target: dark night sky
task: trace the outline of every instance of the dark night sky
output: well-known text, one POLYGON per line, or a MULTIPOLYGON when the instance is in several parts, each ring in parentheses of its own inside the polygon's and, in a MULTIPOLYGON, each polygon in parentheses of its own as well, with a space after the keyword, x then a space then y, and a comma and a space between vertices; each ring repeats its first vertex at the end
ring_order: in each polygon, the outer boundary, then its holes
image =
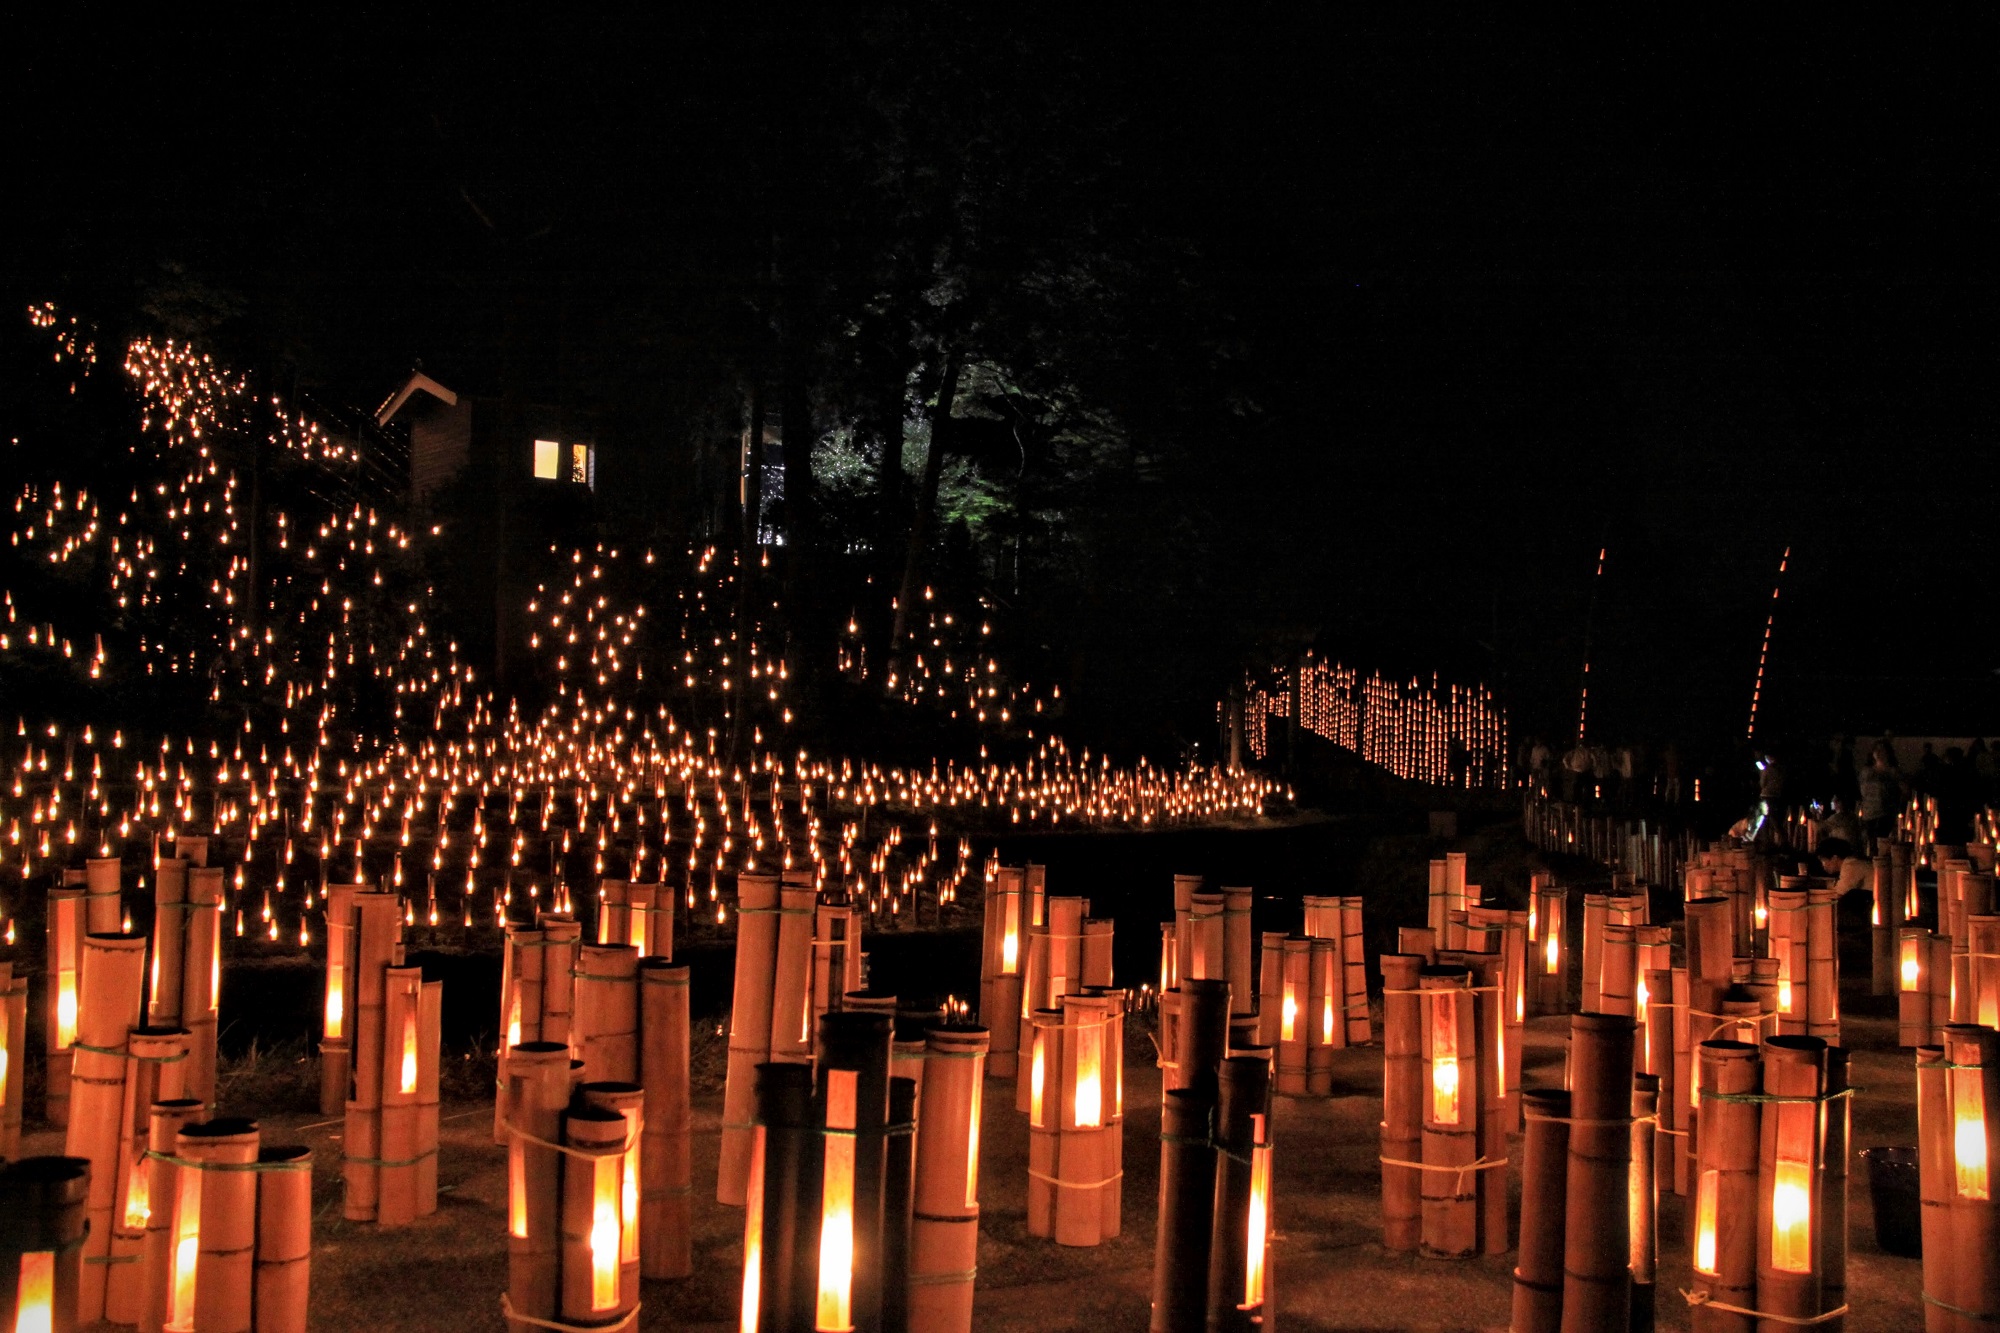
MULTIPOLYGON (((1074 56, 1097 106, 1120 115, 1119 155, 1101 183, 1192 244, 1200 277, 1254 349, 1279 473, 1229 472, 1299 538, 1288 570, 1355 658, 1501 677, 1523 727, 1569 727, 1596 548, 1611 550, 1594 621, 1593 717, 1610 733, 1729 735, 1740 728, 1779 551, 1793 547, 1766 700, 1776 730, 2000 731, 2000 646, 1991 627, 1994 395, 1993 33, 1887 25, 1758 32, 1682 23, 1670 35, 1311 20, 1251 6, 1207 23, 1026 29, 1008 63, 1074 56)), ((480 34, 365 16, 252 41, 183 32, 109 34, 93 22, 16 44, 5 69, 14 244, 0 263, 8 295, 116 307, 160 260, 174 259, 236 285, 333 391, 367 402, 415 358, 450 366, 509 299, 536 300, 553 361, 600 294, 672 249, 683 286, 758 208, 740 163, 781 139, 787 102, 823 96, 820 35, 778 24, 480 34)))

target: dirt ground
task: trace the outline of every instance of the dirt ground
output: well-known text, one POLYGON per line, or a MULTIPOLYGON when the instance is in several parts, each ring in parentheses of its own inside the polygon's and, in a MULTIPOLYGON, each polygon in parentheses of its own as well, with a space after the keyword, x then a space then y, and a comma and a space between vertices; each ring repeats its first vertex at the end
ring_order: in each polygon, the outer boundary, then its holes
MULTIPOLYGON (((1273 1287, 1278 1321, 1286 1330, 1489 1330, 1507 1327, 1512 1256, 1453 1263, 1385 1253, 1380 1247, 1377 1148, 1381 1068, 1379 1048, 1343 1052, 1338 1096, 1278 1101, 1273 1287)), ((341 1214, 339 1123, 300 1114, 264 1119, 265 1142, 305 1142, 316 1153, 312 1325, 317 1330, 499 1329, 505 1267, 503 1154, 491 1140, 491 1103, 459 1102, 445 1106, 439 1175, 442 1193, 437 1214, 399 1232, 346 1223, 341 1214)), ((983 1208, 975 1323, 980 1330, 1135 1332, 1147 1326, 1155 1215, 1159 1080, 1145 1035, 1135 1032, 1128 1068, 1123 1234, 1095 1249, 1069 1249, 1025 1235, 1026 1118, 1012 1110, 1011 1085, 990 1084, 981 1168, 983 1208)), ((646 1283, 640 1328, 706 1331, 734 1329, 740 1278, 742 1213, 712 1201, 721 1097, 710 1090, 696 1100, 697 1276, 682 1283, 646 1283)), ((1845 1028, 1854 1053, 1855 1147, 1915 1141, 1914 1082, 1909 1054, 1895 1050, 1892 1021, 1849 1014, 1845 1028)), ((1909 1330, 1920 1322, 1920 1263, 1876 1250, 1863 1165, 1856 1157, 1849 1193, 1851 1331, 1909 1330)), ((1669 1197, 1662 1207, 1658 1323, 1663 1330, 1688 1327, 1680 1290, 1689 1279, 1681 1200, 1669 1197)), ((1531 1023, 1525 1076, 1529 1086, 1553 1084, 1560 1076, 1562 1019, 1531 1023)), ((27 1152, 61 1151, 59 1137, 46 1129, 28 1135, 27 1152)))

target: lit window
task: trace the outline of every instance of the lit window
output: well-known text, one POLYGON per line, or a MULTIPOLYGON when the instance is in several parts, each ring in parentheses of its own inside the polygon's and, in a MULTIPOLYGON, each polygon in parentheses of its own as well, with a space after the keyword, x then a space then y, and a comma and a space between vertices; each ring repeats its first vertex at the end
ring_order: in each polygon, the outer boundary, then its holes
POLYGON ((534 444, 533 476, 538 479, 555 480, 559 475, 559 459, 562 447, 556 441, 537 439, 534 444))
POLYGON ((570 465, 567 480, 576 484, 590 485, 592 479, 590 473, 590 450, 586 444, 573 444, 569 446, 570 465))

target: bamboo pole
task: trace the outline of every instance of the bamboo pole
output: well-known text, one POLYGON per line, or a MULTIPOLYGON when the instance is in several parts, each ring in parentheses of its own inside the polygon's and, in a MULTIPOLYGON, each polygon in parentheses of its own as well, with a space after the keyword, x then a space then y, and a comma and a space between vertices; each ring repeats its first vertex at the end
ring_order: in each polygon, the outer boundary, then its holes
POLYGON ((770 1038, 780 912, 779 885, 776 876, 744 874, 738 876, 738 913, 735 968, 717 1195, 718 1202, 742 1206, 748 1198, 753 1113, 756 1103, 756 1068, 771 1059, 770 1038))
POLYGON ((1559 1333, 1562 1316, 1570 1094, 1563 1090, 1537 1089, 1525 1091, 1519 1240, 1512 1299, 1511 1333, 1559 1333))
POLYGON ((1171 1090, 1163 1096, 1161 1147, 1161 1197, 1152 1288, 1151 1333, 1205 1333, 1208 1304, 1208 1254, 1212 1236, 1216 1170, 1212 1131, 1216 1092, 1206 1086, 1171 1090))
POLYGON ((177 1173, 169 1327, 188 1327, 204 1333, 250 1333, 253 1313, 257 1178, 252 1170, 260 1152, 259 1134, 255 1121, 224 1117, 185 1126, 177 1133, 175 1154, 185 1163, 177 1173), (191 1323, 177 1318, 191 1297, 191 1323))
POLYGON ((1114 1068, 1110 1049, 1111 997, 1102 994, 1072 993, 1061 998, 1062 1045, 1053 1237, 1060 1245, 1088 1247, 1118 1234, 1118 1219, 1111 1206, 1116 1201, 1109 1188, 1116 1180, 1109 1126, 1114 1068))
POLYGON ((1699 1102, 1697 1087, 1699 1072, 1696 1048, 1699 1039, 1693 1034, 1688 972, 1685 967, 1673 968, 1673 1107, 1670 1119, 1675 1141, 1671 1148, 1674 1193, 1684 1197, 1689 1193, 1696 1163, 1694 1134, 1699 1102))
POLYGON ((512 1333, 527 1333, 558 1314, 561 1272, 559 1242, 562 1169, 558 1148, 563 1112, 570 1099, 570 1058, 565 1043, 536 1041, 522 1043, 509 1054, 505 1125, 508 1130, 508 1277, 505 1298, 512 1333))
POLYGON ((1925 1206, 1925 1290, 1928 1295, 1959 1310, 1957 1327, 1969 1330, 1990 1325, 2000 1314, 2000 1218, 1994 1206, 1993 1161, 2000 1128, 2000 1033, 1974 1025, 1947 1025, 1927 1089, 1923 1051, 1919 1051, 1919 1138, 1930 1146, 1922 1160, 1925 1203, 1942 1199, 1940 1234, 1933 1236, 1929 1220, 1933 1207, 1925 1206), (1933 1261, 1932 1241, 1942 1253, 1933 1261))
POLYGON ((585 945, 579 947, 575 976, 575 1035, 572 1045, 584 1067, 585 1080, 636 1083, 639 1073, 639 950, 633 945, 585 945))
POLYGON ((819 1234, 815 1218, 808 1234, 803 1215, 807 1171, 815 1164, 812 1071, 804 1065, 765 1062, 755 1069, 755 1130, 747 1196, 743 1298, 739 1327, 745 1333, 795 1333, 813 1323, 811 1296, 799 1279, 802 1256, 811 1258, 809 1242, 819 1234))
POLYGON ((288 1145, 261 1148, 257 1159, 253 1307, 255 1333, 306 1333, 310 1279, 312 1154, 306 1146, 288 1145))
MULTIPOLYGON (((1113 983, 1113 968, 1115 921, 1110 918, 1087 918, 1081 921, 1080 984, 1085 987, 1109 988, 1113 983)), ((1244 994, 1254 998, 1254 992, 1246 986, 1244 994)), ((1244 968, 1247 975, 1249 967, 1246 961, 1244 968)))
POLYGON ((1207 1328, 1218 1333, 1246 1333, 1263 1325, 1267 1222, 1268 1210, 1268 1171, 1263 1181, 1263 1198, 1256 1197, 1258 1167, 1267 1163, 1271 1101, 1270 1068, 1267 1058, 1240 1056, 1224 1059, 1218 1072, 1219 1095, 1215 1119, 1216 1155, 1212 1225, 1208 1257, 1207 1328), (1260 1149, 1267 1162, 1260 1163, 1260 1149))
POLYGON ((121 1140, 120 1130, 128 1066, 127 1051, 130 1031, 138 1025, 143 1006, 146 940, 145 936, 91 933, 85 936, 80 977, 80 1008, 72 1086, 72 1116, 66 1132, 66 1154, 90 1161, 88 1224, 77 1316, 86 1323, 100 1319, 104 1313, 121 1140))
POLYGON ((1656 1317, 1655 1294, 1657 1262, 1658 1188, 1655 1160, 1656 1137, 1655 1128, 1660 1107, 1661 1087, 1657 1074, 1634 1074, 1631 1097, 1632 1129, 1628 1195, 1631 1289, 1629 1333, 1653 1333, 1656 1317))
POLYGON ((141 1291, 137 1323, 143 1333, 165 1333, 170 1311, 175 1206, 180 1193, 180 1176, 175 1161, 180 1131, 200 1119, 205 1109, 200 1101, 192 1098, 159 1099, 148 1108, 149 1198, 142 1243, 140 1269, 141 1291))
POLYGON ((1754 1323, 1747 1315, 1713 1308, 1719 1304, 1754 1310, 1757 1293, 1759 1108, 1751 1096, 1759 1091, 1758 1046, 1728 1039, 1698 1042, 1699 1084, 1702 1094, 1700 1151, 1691 1190, 1694 1206, 1691 1234, 1694 1304, 1689 1312, 1691 1333, 1751 1333, 1754 1323))
POLYGON ((1381 1130, 1383 1245, 1391 1251, 1416 1251, 1421 1237, 1422 1209, 1420 1184, 1423 1170, 1411 1164, 1421 1161, 1423 1138, 1425 1060, 1423 1038, 1423 1011, 1418 982, 1423 959, 1413 954, 1382 955, 1381 969, 1384 980, 1384 1112, 1381 1130))
POLYGON ((914 1079, 891 1075, 889 1089, 882 1238, 877 1284, 881 1291, 878 1327, 882 1333, 907 1333, 910 1327, 911 1249, 913 1218, 913 1178, 918 1086, 914 1079))
POLYGON ((45 1118, 55 1128, 67 1127, 69 1117, 70 1081, 78 1015, 78 974, 84 930, 85 892, 79 871, 64 871, 64 883, 49 890, 47 904, 46 1022, 45 1037, 45 1118), (70 876, 76 874, 79 882, 71 883, 70 876))
POLYGON ((642 963, 639 970, 642 1011, 641 1083, 644 1089, 644 1132, 641 1159, 641 1274, 647 1278, 681 1279, 693 1275, 690 1207, 692 1190, 692 1121, 690 1089, 689 967, 653 957, 642 963))
POLYGON ((128 1064, 121 1112, 110 1252, 107 1268, 105 1318, 114 1324, 138 1324, 144 1296, 140 1265, 149 1213, 165 1195, 153 1192, 152 1179, 158 1164, 148 1156, 151 1134, 151 1109, 156 1102, 171 1102, 184 1097, 191 1036, 182 1028, 145 1026, 133 1030, 128 1041, 128 1064))
MULTIPOLYGON (((1830 1312, 1847 1304, 1847 1263, 1849 1247, 1848 1208, 1848 1160, 1851 1149, 1850 1053, 1841 1047, 1829 1046, 1825 1053, 1825 1102, 1823 1116, 1823 1148, 1816 1208, 1821 1260, 1822 1309, 1830 1312)), ((1837 1333, 1845 1324, 1837 1320, 1828 1324, 1837 1333)))
POLYGON ((1600 893, 1585 893, 1583 900, 1582 924, 1580 933, 1581 959, 1580 1003, 1583 1013, 1603 1012, 1600 1000, 1602 981, 1604 934, 1607 923, 1607 896, 1600 893))
POLYGON ((85 1238, 89 1164, 81 1158, 39 1155, 0 1165, 0 1320, 18 1333, 47 1330, 51 1333, 73 1333, 79 1323, 77 1311, 81 1252, 85 1238))
POLYGON ((1838 892, 1830 886, 1809 889, 1807 910, 1805 1028, 1807 1035, 1819 1037, 1832 1045, 1840 1041, 1840 1023, 1837 918, 1838 892))
POLYGON ((1275 1049, 1279 1045, 1282 1009, 1285 934, 1268 931, 1260 934, 1257 1044, 1275 1049))
MULTIPOLYGON (((1220 891, 1224 900, 1223 917, 1223 976, 1231 984, 1232 1014, 1246 1015, 1255 1014, 1256 978, 1252 968, 1252 914, 1253 890, 1247 887, 1225 887, 1220 891)), ((1110 985, 1108 971, 1105 979, 1099 984, 1110 985)))
POLYGON ((195 866, 188 871, 186 921, 179 1024, 190 1032, 190 1054, 185 1084, 189 1094, 213 1105, 215 1101, 218 1024, 221 970, 221 906, 224 888, 224 873, 220 867, 195 866))
POLYGON ((1570 1032, 1570 1079, 1572 1106, 1566 1188, 1565 1267, 1562 1328, 1568 1333, 1582 1333, 1627 1327, 1631 1310, 1631 1104, 1633 1080, 1634 1021, 1627 1016, 1581 1013, 1572 1016, 1570 1032))
POLYGON ((1173 1087, 1200 1086, 1213 1089, 1216 1067, 1228 1052, 1229 1000, 1227 982, 1219 980, 1196 979, 1184 982, 1181 991, 1181 1014, 1174 1054, 1173 1087))
POLYGON ((911 1333, 970 1333, 975 1292, 979 1222, 978 1163, 988 1032, 987 1028, 937 1026, 928 1032, 922 1113, 916 1137, 908 1310, 911 1333))
MULTIPOLYGON (((814 1034, 811 1012, 812 938, 814 927, 814 892, 809 882, 803 885, 780 881, 777 935, 771 984, 769 1043, 770 1060, 808 1064, 812 1058, 814 1034)), ((843 967, 858 967, 858 956, 843 959, 843 967)), ((853 989, 843 982, 837 991, 853 989)))
POLYGON ((1173 878, 1173 898, 1175 914, 1175 943, 1176 951, 1175 984, 1177 988, 1202 975, 1194 970, 1193 959, 1195 936, 1191 923, 1194 896, 1202 891, 1202 876, 1176 874, 1173 878))

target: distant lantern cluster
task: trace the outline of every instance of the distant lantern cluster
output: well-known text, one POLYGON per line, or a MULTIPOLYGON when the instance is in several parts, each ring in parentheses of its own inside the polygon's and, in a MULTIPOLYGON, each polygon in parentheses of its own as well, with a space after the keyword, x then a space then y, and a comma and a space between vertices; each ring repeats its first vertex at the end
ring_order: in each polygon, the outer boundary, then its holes
POLYGON ((1291 670, 1248 686, 1243 730, 1251 753, 1261 760, 1271 751, 1271 719, 1289 719, 1296 697, 1300 728, 1408 780, 1468 788, 1503 787, 1507 779, 1508 730, 1505 712, 1487 687, 1440 683, 1435 674, 1427 685, 1413 678, 1406 683, 1331 662, 1309 652, 1298 669, 1295 693, 1291 670))

